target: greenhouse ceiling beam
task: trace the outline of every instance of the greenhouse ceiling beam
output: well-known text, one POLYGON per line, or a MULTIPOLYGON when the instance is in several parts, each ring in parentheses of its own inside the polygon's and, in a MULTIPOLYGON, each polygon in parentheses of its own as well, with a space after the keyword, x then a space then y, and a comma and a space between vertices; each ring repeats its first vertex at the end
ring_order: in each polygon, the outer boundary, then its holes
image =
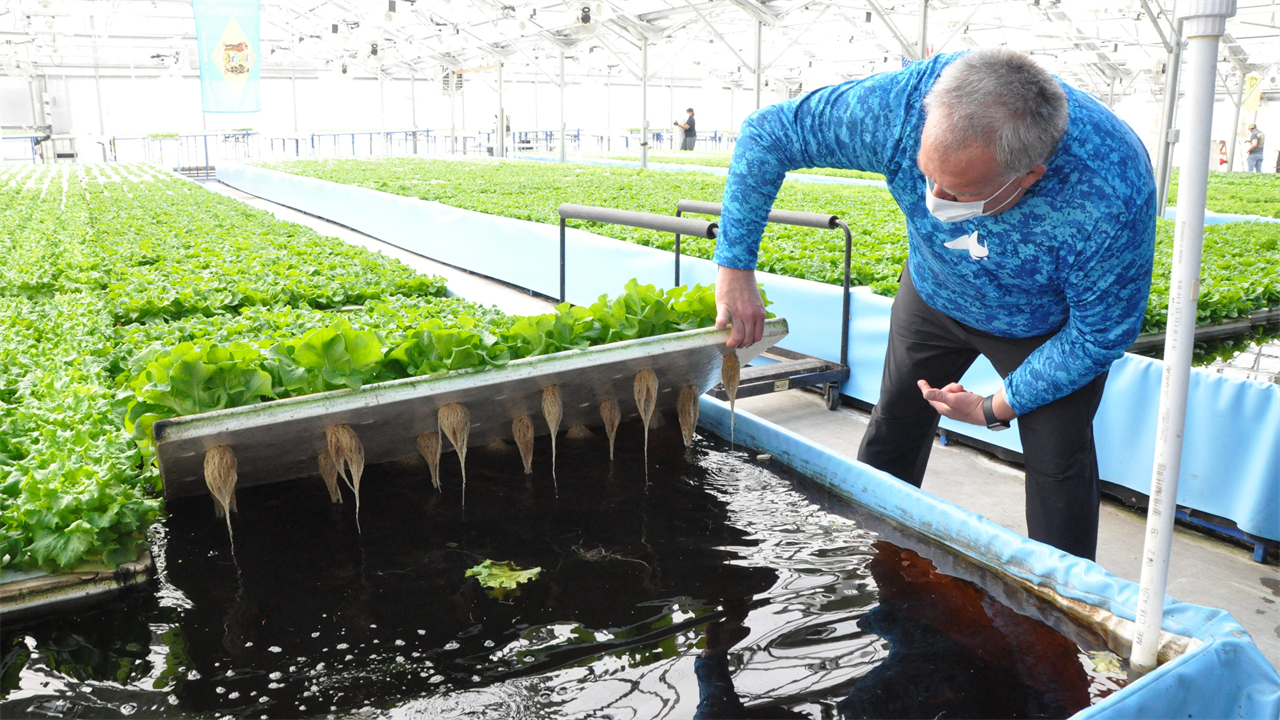
POLYGON ((877 16, 886 27, 902 49, 905 56, 912 61, 916 61, 921 59, 913 45, 909 43, 891 20, 886 15, 876 0, 865 0, 873 13, 877 16))
POLYGON ((1165 48, 1167 53, 1173 53, 1173 42, 1181 42, 1176 27, 1170 21, 1170 35, 1167 36, 1159 20, 1160 17, 1167 17, 1164 10, 1159 4, 1158 0, 1156 0, 1156 6, 1159 12, 1153 11, 1149 0, 1140 0, 1142 6, 1146 12, 1149 20, 1159 36, 1161 41, 1165 48))
POLYGON ((753 65, 745 61, 735 48, 726 40, 716 28, 698 8, 689 0, 684 0, 685 4, 692 10, 717 40, 727 48, 741 64, 750 68, 753 73, 755 72, 753 65))
POLYGON ((758 22, 772 26, 776 24, 778 16, 770 11, 756 0, 728 0, 733 4, 740 8, 758 22))
POLYGON ((640 72, 632 66, 628 60, 602 37, 597 35, 596 40, 602 48, 603 48, 618 61, 625 70, 637 80, 641 80, 640 72))
POLYGON ((979 0, 974 6, 968 16, 960 23, 956 27, 943 43, 935 49, 934 54, 941 53, 950 42, 966 27, 983 4, 983 0, 979 0))
MULTIPOLYGON (((820 12, 800 31, 796 34, 777 56, 771 61, 765 64, 761 72, 771 69, 810 29, 811 27, 819 21, 832 6, 828 4, 824 6, 820 12)), ((779 32, 786 39, 786 34, 779 32)))

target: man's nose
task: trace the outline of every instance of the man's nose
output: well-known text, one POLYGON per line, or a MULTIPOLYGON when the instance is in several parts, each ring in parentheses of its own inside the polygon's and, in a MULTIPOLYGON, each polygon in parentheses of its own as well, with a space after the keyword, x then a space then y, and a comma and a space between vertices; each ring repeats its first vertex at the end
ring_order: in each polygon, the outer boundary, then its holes
POLYGON ((956 200, 956 196, 953 195, 944 191, 936 183, 932 185, 932 194, 937 198, 950 201, 956 200))

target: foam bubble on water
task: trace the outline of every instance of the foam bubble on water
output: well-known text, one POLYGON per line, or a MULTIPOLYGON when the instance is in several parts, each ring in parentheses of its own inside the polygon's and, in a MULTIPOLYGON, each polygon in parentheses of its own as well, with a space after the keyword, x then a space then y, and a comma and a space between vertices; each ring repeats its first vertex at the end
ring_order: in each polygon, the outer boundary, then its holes
POLYGON ((396 639, 394 644, 397 646, 404 646, 405 642, 401 639, 396 639))
POLYGON ((483 643, 485 647, 494 647, 495 644, 493 640, 487 640, 483 643))
POLYGON ((349 644, 345 643, 340 643, 335 646, 337 650, 345 650, 349 648, 349 644))
POLYGON ((228 699, 236 699, 240 697, 240 693, 237 691, 233 691, 228 695, 228 699))
POLYGON ((427 632, 423 629, 419 629, 418 631, 417 629, 417 634, 421 635, 425 635, 426 633, 427 632))
POLYGON ((197 670, 191 670, 186 677, 190 680, 197 680, 202 677, 197 670))
POLYGON ((268 648, 268 651, 274 653, 278 653, 282 652, 282 648, 278 646, 272 646, 268 648))
POLYGON ((444 681, 445 678, 441 675, 437 675, 430 676, 428 682, 432 684, 437 684, 444 681))
POLYGON ((444 647, 445 650, 455 650, 459 648, 460 644, 455 641, 449 641, 444 647))
POLYGON ((275 671, 269 674, 269 679, 274 681, 279 680, 284 676, 280 671, 275 671))
POLYGON ((311 635, 312 638, 318 638, 320 634, 318 631, 317 632, 313 632, 311 635))
POLYGON ((221 695, 226 693, 226 688, 220 686, 215 688, 216 693, 221 695))

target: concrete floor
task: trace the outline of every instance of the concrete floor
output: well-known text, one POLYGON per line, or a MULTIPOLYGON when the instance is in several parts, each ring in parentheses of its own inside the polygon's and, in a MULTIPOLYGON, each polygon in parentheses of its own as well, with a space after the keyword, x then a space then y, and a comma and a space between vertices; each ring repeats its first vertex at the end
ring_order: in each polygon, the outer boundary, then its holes
MULTIPOLYGON (((1167 592, 1179 600, 1227 610, 1247 630, 1272 665, 1280 668, 1280 568, 1252 562, 1250 550, 1180 527, 1176 530, 1167 592)), ((1024 476, 1020 468, 971 447, 935 445, 923 489, 1025 535, 1024 500, 1024 476)), ((548 311, 552 303, 527 291, 419 256, 345 227, 263 200, 214 181, 203 186, 268 211, 285 220, 312 227, 321 233, 395 257, 422 272, 445 276, 452 291, 467 299, 496 306, 511 314, 535 314, 548 311)), ((848 408, 828 412, 819 395, 798 390, 740 400, 737 406, 853 459, 867 424, 868 414, 848 408)), ((1146 517, 1104 499, 1100 519, 1098 563, 1117 576, 1138 582, 1146 517)))

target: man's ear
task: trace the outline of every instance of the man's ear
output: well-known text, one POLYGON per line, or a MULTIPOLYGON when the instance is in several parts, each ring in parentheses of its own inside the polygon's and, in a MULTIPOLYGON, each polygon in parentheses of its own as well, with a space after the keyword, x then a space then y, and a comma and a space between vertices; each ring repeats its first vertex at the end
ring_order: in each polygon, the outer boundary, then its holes
POLYGON ((1037 164, 1020 178, 1020 184, 1023 189, 1028 189, 1033 185, 1044 175, 1047 170, 1047 166, 1043 164, 1037 164))

